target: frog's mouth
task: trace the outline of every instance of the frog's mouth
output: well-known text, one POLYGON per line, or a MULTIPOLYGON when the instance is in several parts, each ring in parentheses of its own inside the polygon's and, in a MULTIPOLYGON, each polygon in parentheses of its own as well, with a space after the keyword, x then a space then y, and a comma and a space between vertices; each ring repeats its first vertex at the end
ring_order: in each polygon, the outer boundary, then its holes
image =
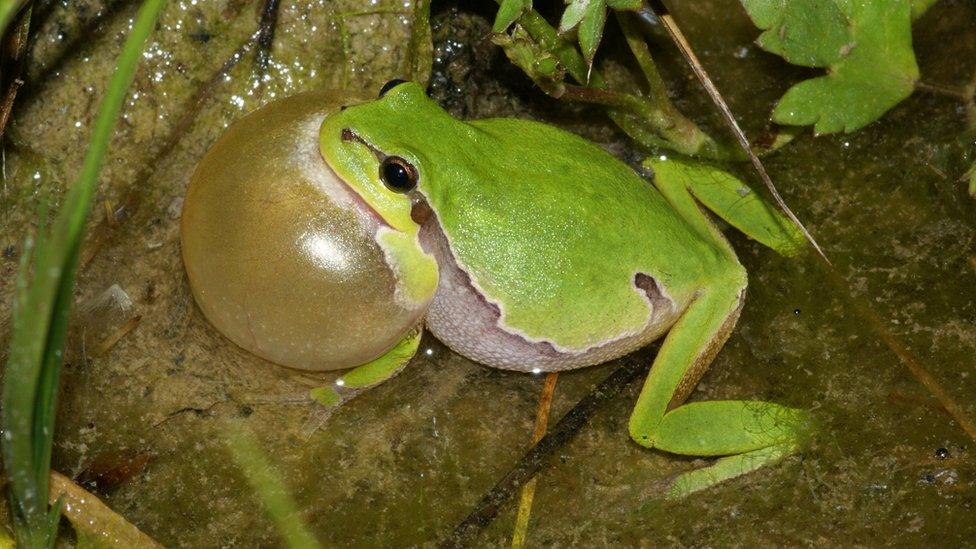
POLYGON ((362 212, 375 227, 377 231, 382 228, 400 232, 394 227, 371 205, 341 176, 340 176, 326 160, 325 164, 331 174, 340 185, 342 189, 351 201, 358 211, 362 212))

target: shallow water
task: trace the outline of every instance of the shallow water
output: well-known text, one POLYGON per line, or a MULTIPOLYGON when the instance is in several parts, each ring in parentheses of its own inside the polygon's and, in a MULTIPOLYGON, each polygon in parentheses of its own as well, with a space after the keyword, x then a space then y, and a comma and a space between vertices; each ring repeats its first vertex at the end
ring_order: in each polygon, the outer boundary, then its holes
MULTIPOLYGON (((307 442, 297 436, 309 408, 282 401, 328 379, 278 368, 237 348, 209 326, 191 300, 179 256, 179 204, 194 164, 228 123, 273 98, 303 90, 345 86, 372 91, 399 72, 410 19, 403 2, 317 2, 302 8, 283 2, 266 78, 256 72, 250 40, 260 13, 254 2, 170 2, 139 72, 106 163, 78 286, 81 305, 117 284, 134 302, 129 310, 78 307, 64 380, 54 460, 57 470, 75 475, 102 453, 129 449, 153 455, 143 471, 103 497, 116 510, 166 546, 271 545, 279 538, 220 442, 226 419, 238 419, 258 434, 315 534, 329 545, 405 545, 444 539, 528 449, 542 378, 488 369, 464 360, 427 335, 420 354, 402 375, 354 400, 307 442), (135 315, 140 324, 102 355, 97 345, 135 315)), ((750 290, 740 323, 691 399, 760 398, 813 410, 824 427, 811 449, 783 463, 673 503, 655 498, 661 480, 697 462, 639 448, 628 439, 625 425, 640 384, 631 382, 551 457, 539 478, 529 543, 729 545, 733 544, 968 544, 976 536, 974 444, 889 351, 812 258, 788 261, 737 235, 729 235, 750 273, 750 290)), ((954 97, 919 91, 880 121, 855 134, 814 138, 808 133, 765 161, 775 182, 859 296, 866 296, 892 335, 903 341, 970 416, 976 415, 976 208, 959 181, 974 147, 963 102, 954 97)), ((0 247, 15 246, 0 259, 0 315, 8 317, 10 285, 25 224, 33 215, 37 187, 58 191, 77 171, 97 101, 135 7, 127 2, 53 7, 45 21, 5 151, 7 177, 0 190, 0 247)), ((512 115, 536 117, 580 132, 633 159, 624 139, 595 110, 559 107, 526 84, 481 37, 488 26, 483 15, 436 5, 434 97, 466 117, 512 115)), ((716 0, 675 7, 675 15, 748 132, 761 131, 772 104, 792 81, 807 75, 750 44, 757 34, 734 0, 716 0)), ((915 25, 916 50, 925 83, 962 89, 976 71, 976 6, 965 0, 943 0, 915 25)), ((663 36, 655 50, 679 106, 724 138, 719 121, 663 36)), ((649 363, 654 347, 618 362, 560 375, 551 415, 559 419, 620 364, 649 363)), ((475 539, 483 545, 507 545, 515 515, 511 500, 475 539)))

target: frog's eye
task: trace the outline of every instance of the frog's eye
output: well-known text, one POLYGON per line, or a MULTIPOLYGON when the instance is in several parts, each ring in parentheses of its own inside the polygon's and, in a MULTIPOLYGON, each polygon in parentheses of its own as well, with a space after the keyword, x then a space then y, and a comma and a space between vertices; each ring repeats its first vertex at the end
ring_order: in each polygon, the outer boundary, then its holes
POLYGON ((383 85, 379 92, 378 97, 381 98, 389 91, 399 85, 407 82, 406 80, 400 79, 392 79, 383 85))
POLYGON ((417 183, 418 175, 415 167, 401 157, 395 156, 388 156, 380 163, 380 177, 386 186, 392 191, 404 194, 414 189, 417 183))

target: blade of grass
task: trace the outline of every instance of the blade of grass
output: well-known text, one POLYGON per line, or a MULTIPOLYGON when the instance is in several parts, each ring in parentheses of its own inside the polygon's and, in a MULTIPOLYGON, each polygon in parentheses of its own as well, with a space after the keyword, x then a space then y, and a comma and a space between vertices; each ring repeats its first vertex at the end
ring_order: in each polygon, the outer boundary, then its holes
MULTIPOLYGON (((141 7, 120 55, 95 122, 88 150, 77 180, 70 188, 50 230, 42 226, 47 213, 42 216, 33 252, 24 254, 18 278, 9 353, 2 393, 3 404, 0 418, 3 458, 10 481, 10 496, 17 537, 23 547, 50 547, 56 535, 57 513, 48 508, 49 474, 59 380, 80 244, 110 137, 146 41, 154 26, 165 0, 147 0, 141 7), (33 263, 33 277, 29 277, 29 265, 33 263)), ((10 4, 5 3, 0 6, 0 28, 8 22, 3 17, 10 4)))
POLYGON ((284 484, 261 449, 258 440, 252 432, 240 423, 227 425, 225 439, 233 458, 277 527, 288 548, 317 548, 322 547, 307 529, 299 516, 295 503, 285 488, 284 484))
POLYGON ((24 4, 26 0, 0 0, 0 35, 4 35, 8 26, 24 4))
POLYGON ((29 43, 29 38, 33 14, 33 2, 25 8, 8 33, 1 35, 0 52, 3 73, 0 76, 0 82, 4 86, 2 102, 0 100, 0 139, 3 136, 19 90, 24 83, 22 78, 25 67, 25 59, 29 43))

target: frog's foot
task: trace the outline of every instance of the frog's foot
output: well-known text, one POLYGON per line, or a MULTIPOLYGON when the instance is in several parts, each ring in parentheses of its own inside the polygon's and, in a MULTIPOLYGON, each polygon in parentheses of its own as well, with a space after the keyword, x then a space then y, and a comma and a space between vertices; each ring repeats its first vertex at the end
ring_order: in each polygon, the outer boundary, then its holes
POLYGON ((311 389, 304 398, 304 402, 313 401, 313 409, 299 431, 301 436, 305 441, 327 422, 331 415, 343 405, 365 391, 393 377, 405 368, 418 349, 422 333, 422 329, 418 328, 413 330, 384 355, 351 370, 331 384, 311 389))
POLYGON ((811 418, 803 411, 762 401, 701 401, 682 405, 733 328, 741 307, 745 284, 745 276, 732 271, 723 281, 704 291, 692 302, 669 332, 655 360, 630 419, 629 428, 632 438, 641 445, 683 455, 721 458, 710 466, 678 476, 667 489, 667 497, 676 498, 776 462, 797 451, 812 432, 811 418))
POLYGON ((694 456, 723 456, 711 465, 678 475, 667 486, 665 496, 669 499, 677 499, 727 480, 777 462, 799 451, 812 432, 812 420, 806 412, 762 401, 704 401, 687 404, 667 413, 651 437, 639 441, 644 445, 675 454, 694 456))

